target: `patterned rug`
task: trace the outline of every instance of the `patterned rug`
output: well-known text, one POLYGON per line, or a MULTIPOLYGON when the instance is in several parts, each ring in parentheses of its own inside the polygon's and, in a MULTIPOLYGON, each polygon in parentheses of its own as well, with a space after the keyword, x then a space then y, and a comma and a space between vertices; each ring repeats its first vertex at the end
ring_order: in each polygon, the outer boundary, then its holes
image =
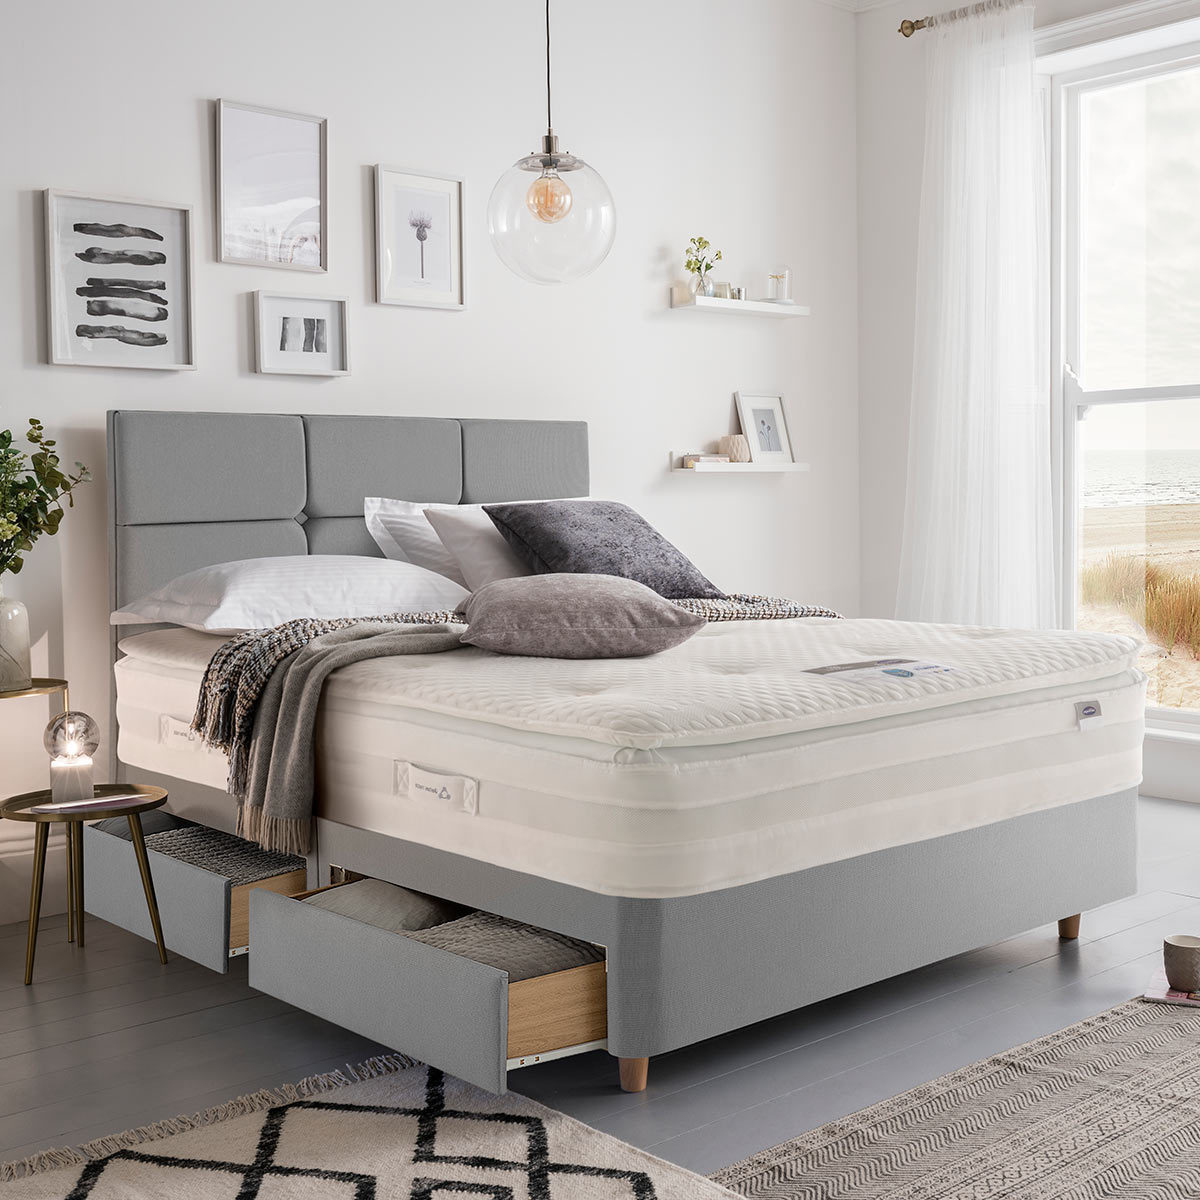
POLYGON ((0 1197, 26 1200, 731 1200, 726 1189, 511 1092, 499 1098, 434 1070, 395 1056, 270 1092, 244 1097, 212 1111, 104 1139, 77 1150, 53 1151, 0 1169, 0 1197))
POLYGON ((1200 1195, 1200 1009, 1132 1001, 1054 1034, 967 1067, 764 1152, 712 1176, 715 1180, 754 1200, 953 1200, 1193 1200, 1200 1195))

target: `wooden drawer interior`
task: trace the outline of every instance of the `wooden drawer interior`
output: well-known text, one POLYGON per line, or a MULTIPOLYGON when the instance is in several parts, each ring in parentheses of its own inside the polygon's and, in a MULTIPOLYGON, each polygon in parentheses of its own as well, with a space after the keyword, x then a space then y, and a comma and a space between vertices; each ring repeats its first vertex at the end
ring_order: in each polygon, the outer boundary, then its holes
POLYGON ((297 869, 254 882, 231 887, 229 906, 229 944, 231 957, 248 949, 250 937, 249 920, 249 895, 252 890, 263 888, 289 897, 304 891, 307 885, 307 868, 297 869))

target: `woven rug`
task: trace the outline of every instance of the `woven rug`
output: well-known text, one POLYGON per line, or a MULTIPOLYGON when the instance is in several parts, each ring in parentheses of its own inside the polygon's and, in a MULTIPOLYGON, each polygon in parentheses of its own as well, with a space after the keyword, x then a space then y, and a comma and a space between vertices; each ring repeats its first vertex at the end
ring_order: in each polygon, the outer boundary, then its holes
POLYGON ((1200 1009, 1132 1001, 1061 1031, 967 1067, 761 1153, 712 1176, 739 1194, 757 1200, 1001 1200, 1193 1200, 1200 1195, 1200 1009))
POLYGON ((0 1169, 0 1197, 26 1200, 732 1200, 726 1189, 516 1094, 496 1096, 395 1055, 275 1091, 244 1097, 212 1111, 104 1139, 77 1150, 53 1151, 0 1169))

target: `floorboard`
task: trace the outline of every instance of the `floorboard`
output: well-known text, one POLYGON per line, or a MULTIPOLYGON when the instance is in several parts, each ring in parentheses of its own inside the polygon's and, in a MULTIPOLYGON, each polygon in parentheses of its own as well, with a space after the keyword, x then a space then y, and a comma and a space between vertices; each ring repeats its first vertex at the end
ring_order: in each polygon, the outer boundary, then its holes
MULTIPOLYGON (((1158 962, 1164 934, 1200 929, 1200 807, 1143 799, 1140 814, 1141 892, 1086 915, 1079 942, 1063 944, 1050 925, 652 1061, 648 1091, 632 1096, 616 1090, 614 1061, 602 1052, 544 1064, 510 1076, 513 1088, 692 1169, 706 1172, 1005 1048, 1043 1035, 1137 994, 1158 962)), ((244 957, 223 976, 178 958, 162 968, 150 943, 90 918, 85 949, 67 944, 62 914, 40 921, 36 983, 23 988, 24 925, 0 926, 0 1159, 22 1157, 51 1145, 73 1144, 333 1070, 383 1052, 384 1048, 248 988, 244 957)))

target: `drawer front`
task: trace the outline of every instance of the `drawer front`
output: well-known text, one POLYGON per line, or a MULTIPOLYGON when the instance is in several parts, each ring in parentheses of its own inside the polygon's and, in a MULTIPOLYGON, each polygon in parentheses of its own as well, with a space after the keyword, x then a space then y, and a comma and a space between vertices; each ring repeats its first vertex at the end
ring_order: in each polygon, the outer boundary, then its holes
MULTIPOLYGON (((148 856, 167 949, 222 974, 228 971, 229 947, 230 883, 226 878, 148 849, 148 856)), ((154 936, 132 842, 91 826, 83 827, 85 911, 152 941, 154 936)))
POLYGON ((503 971, 297 900, 259 889, 250 895, 250 929, 254 953, 250 956, 249 981, 253 987, 498 1094, 505 1091, 508 1036, 508 976, 503 971))

